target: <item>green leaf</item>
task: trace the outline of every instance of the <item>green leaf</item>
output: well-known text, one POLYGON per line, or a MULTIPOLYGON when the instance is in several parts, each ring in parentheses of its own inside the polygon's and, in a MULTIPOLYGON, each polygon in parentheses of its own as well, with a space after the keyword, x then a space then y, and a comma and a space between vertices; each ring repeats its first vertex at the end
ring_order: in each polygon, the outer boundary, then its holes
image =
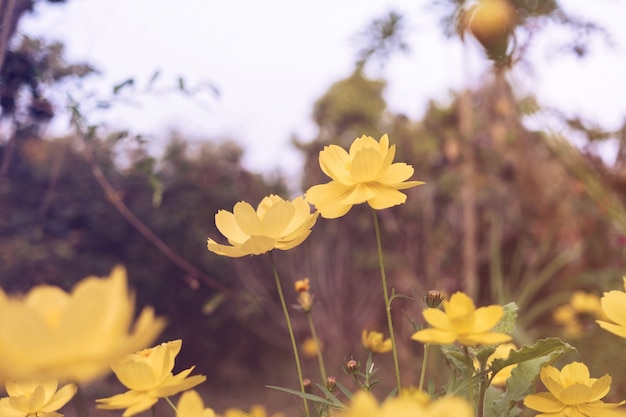
POLYGON ((517 364, 506 384, 506 391, 498 398, 487 403, 492 405, 487 410, 486 417, 508 417, 514 414, 516 405, 535 390, 534 383, 538 376, 542 367, 553 362, 565 354, 575 352, 575 348, 557 338, 548 338, 537 341, 533 346, 524 346, 520 349, 511 351, 507 359, 495 359, 492 364, 493 375, 506 366, 517 364))
POLYGON ((492 331, 494 332, 510 334, 515 330, 517 317, 518 307, 514 301, 503 306, 504 312, 503 316, 501 319, 492 331))
POLYGON ((567 343, 558 338, 550 337, 552 338, 541 339, 531 346, 524 346, 518 350, 512 350, 507 359, 494 359, 491 366, 492 371, 496 373, 507 366, 521 363, 527 361, 537 359, 544 359, 544 363, 548 362, 550 363, 562 356, 568 353, 576 351, 576 349, 567 343))
POLYGON ((324 398, 313 394, 303 393, 299 391, 277 386, 265 386, 268 388, 274 389, 295 395, 303 399, 309 400, 318 403, 335 407, 341 408, 345 408, 345 405, 338 400, 334 395, 330 395, 333 401, 324 398))

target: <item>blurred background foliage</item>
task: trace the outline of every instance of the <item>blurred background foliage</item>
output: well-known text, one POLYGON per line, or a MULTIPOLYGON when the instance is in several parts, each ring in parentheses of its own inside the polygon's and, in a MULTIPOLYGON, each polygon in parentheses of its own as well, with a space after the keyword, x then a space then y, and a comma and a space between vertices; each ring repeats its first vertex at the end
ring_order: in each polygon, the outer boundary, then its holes
MULTIPOLYGON (((441 11, 443 31, 453 37, 474 33, 494 64, 475 89, 454 92, 450 103, 431 102, 421 121, 388 111, 384 97, 385 80, 368 79, 366 68, 373 59, 383 64, 392 55, 410 48, 402 39, 403 17, 395 12, 376 20, 362 34, 353 72, 321 93, 311 112, 319 129, 316 138, 294 138, 293 143, 305 156, 302 189, 327 180, 318 167, 318 152, 330 143, 347 147, 357 136, 388 134, 397 147, 397 160, 410 163, 426 185, 408 190, 407 204, 380 213, 389 281, 396 291, 412 298, 393 301, 400 355, 406 363, 417 364, 422 350, 408 339, 420 317, 422 296, 432 288, 447 293, 464 289, 480 304, 517 302, 520 308, 519 344, 550 334, 565 336, 552 320, 552 310, 567 302, 576 289, 597 294, 621 287, 626 247, 626 125, 615 133, 541 107, 532 96, 517 96, 506 72, 524 58, 524 45, 539 33, 547 20, 571 28, 572 40, 561 48, 584 58, 589 35, 609 36, 600 26, 566 15, 555 1, 491 1, 488 6, 506 8, 490 12, 507 20, 495 29, 476 28, 476 20, 494 18, 476 15, 477 2, 432 1, 441 11), (544 117, 558 118, 583 145, 576 147, 554 132, 530 129, 526 121, 544 117), (608 166, 595 150, 597 142, 617 142, 616 162, 608 166)), ((164 155, 158 159, 148 153, 142 137, 90 125, 77 102, 71 103, 76 131, 64 137, 48 137, 45 126, 59 111, 46 96, 51 90, 96 71, 87 64, 69 64, 63 58, 63 46, 50 40, 32 39, 15 33, 16 21, 29 7, 7 11, 10 3, 0 2, 3 17, 12 16, 12 31, 3 31, 0 80, 0 283, 6 291, 18 293, 43 282, 68 288, 87 275, 107 275, 114 264, 125 264, 139 305, 151 304, 170 321, 162 340, 184 339, 181 367, 195 363, 213 391, 238 393, 243 389, 263 390, 265 384, 290 386, 293 378, 289 348, 266 257, 231 260, 207 252, 205 238, 219 235, 214 225, 214 214, 242 199, 257 204, 263 196, 272 193, 290 197, 284 179, 250 172, 240 164, 244 150, 233 142, 207 139, 193 145, 178 133, 172 133, 164 155)), ((317 303, 314 313, 330 372, 340 377, 343 359, 366 357, 360 342, 361 329, 380 330, 385 326, 370 212, 357 206, 347 217, 331 221, 319 220, 310 238, 296 250, 275 255, 286 283, 309 276, 317 303)), ((594 373, 611 372, 620 390, 626 389, 625 372, 615 372, 618 349, 603 349, 599 356, 593 346, 621 345, 621 341, 590 324, 573 341, 594 373)), ((301 342, 307 337, 306 317, 295 316, 295 326, 301 342)), ((314 380, 316 363, 308 358, 304 370, 314 380)), ((390 371, 390 358, 383 357, 376 363, 390 371)), ((405 383, 415 382, 417 376, 405 371, 405 383)), ((294 305, 295 292, 286 293, 294 305)))

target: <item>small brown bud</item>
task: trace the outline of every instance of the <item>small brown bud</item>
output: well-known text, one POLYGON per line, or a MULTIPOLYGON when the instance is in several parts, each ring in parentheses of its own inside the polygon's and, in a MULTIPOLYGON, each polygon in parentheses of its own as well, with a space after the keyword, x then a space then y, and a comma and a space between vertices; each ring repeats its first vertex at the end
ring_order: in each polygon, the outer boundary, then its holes
POLYGON ((345 364, 344 369, 347 374, 353 376, 357 375, 360 369, 360 363, 353 359, 351 359, 345 364))
POLYGON ((435 290, 429 290, 427 294, 423 297, 423 299, 427 306, 431 308, 438 308, 440 304, 444 301, 446 297, 444 296, 439 292, 435 290))
POLYGON ((335 391, 337 389, 336 378, 333 376, 328 376, 326 382, 326 388, 331 392, 335 391))
POLYGON ((302 381, 305 393, 311 394, 312 392, 312 383, 310 379, 306 378, 305 377, 302 381))
POLYGON ((299 280, 294 283, 294 287, 295 291, 299 293, 304 292, 308 292, 310 288, 310 283, 309 278, 304 278, 303 280, 299 280))

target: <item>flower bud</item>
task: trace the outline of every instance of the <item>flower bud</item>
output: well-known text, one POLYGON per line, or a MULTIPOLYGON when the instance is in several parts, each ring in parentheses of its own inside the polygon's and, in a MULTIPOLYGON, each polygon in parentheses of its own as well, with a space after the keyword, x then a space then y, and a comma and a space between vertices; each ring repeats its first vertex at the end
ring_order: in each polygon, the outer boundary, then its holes
POLYGON ((305 393, 310 394, 312 393, 312 383, 310 379, 306 378, 305 377, 302 381, 305 393))
POLYGON ((303 280, 299 280, 294 283, 294 288, 296 292, 300 293, 304 292, 308 292, 310 289, 310 285, 309 278, 304 278, 303 280))
POLYGON ((333 376, 328 376, 326 382, 326 388, 331 392, 335 391, 337 389, 336 378, 333 376))
POLYGON ((351 359, 344 365, 344 369, 347 374, 353 376, 357 375, 360 369, 360 363, 353 359, 351 359))
POLYGON ((427 294, 423 297, 423 299, 427 306, 431 308, 438 308, 440 304, 444 301, 446 297, 444 296, 439 292, 435 290, 429 290, 427 294))
POLYGON ((298 300, 298 305, 305 313, 309 313, 312 309, 313 308, 314 296, 307 291, 303 291, 305 292, 300 292, 298 295, 297 302, 298 300))

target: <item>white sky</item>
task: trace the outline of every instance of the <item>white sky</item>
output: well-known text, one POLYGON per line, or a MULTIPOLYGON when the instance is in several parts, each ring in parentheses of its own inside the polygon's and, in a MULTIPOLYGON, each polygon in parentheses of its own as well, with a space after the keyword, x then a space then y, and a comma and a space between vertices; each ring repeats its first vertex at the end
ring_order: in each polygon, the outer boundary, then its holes
MULTIPOLYGON (((70 0, 67 4, 53 5, 43 2, 36 2, 36 12, 23 20, 20 27, 21 32, 64 42, 69 62, 88 61, 103 73, 83 84, 84 90, 98 90, 105 98, 115 84, 132 77, 139 83, 137 105, 120 105, 104 112, 88 112, 91 119, 152 136, 157 150, 170 130, 177 130, 193 139, 235 139, 246 148, 244 162, 250 170, 266 172, 278 170, 288 175, 298 175, 301 163, 299 154, 288 145, 292 133, 307 141, 315 136, 315 127, 310 118, 314 103, 332 83, 347 76, 353 68, 357 48, 352 39, 372 21, 392 9, 405 14, 408 26, 407 37, 412 50, 411 55, 394 57, 384 69, 370 67, 370 75, 384 77, 388 82, 386 96, 391 110, 419 120, 429 99, 446 100, 449 90, 461 88, 468 80, 476 82, 487 64, 474 44, 465 56, 460 41, 444 41, 437 26, 439 16, 423 7, 426 2, 410 0, 318 0, 314 2, 279 0, 180 0, 176 2, 161 0, 70 0), (215 101, 208 93, 191 99, 176 94, 149 96, 139 92, 157 69, 162 73, 156 84, 161 87, 175 86, 177 76, 183 76, 189 87, 209 80, 219 88, 222 96, 215 101)), ((532 49, 537 72, 531 76, 518 74, 515 79, 518 89, 535 93, 542 103, 556 106, 569 113, 584 115, 609 128, 618 128, 626 114, 626 89, 623 85, 626 72, 626 25, 622 24, 626 11, 626 2, 618 0, 560 0, 567 10, 604 25, 611 31, 617 44, 617 50, 598 43, 586 62, 563 56, 550 60, 550 49, 543 47, 532 49)), ((557 38, 562 35, 554 32, 548 37, 557 38)))

